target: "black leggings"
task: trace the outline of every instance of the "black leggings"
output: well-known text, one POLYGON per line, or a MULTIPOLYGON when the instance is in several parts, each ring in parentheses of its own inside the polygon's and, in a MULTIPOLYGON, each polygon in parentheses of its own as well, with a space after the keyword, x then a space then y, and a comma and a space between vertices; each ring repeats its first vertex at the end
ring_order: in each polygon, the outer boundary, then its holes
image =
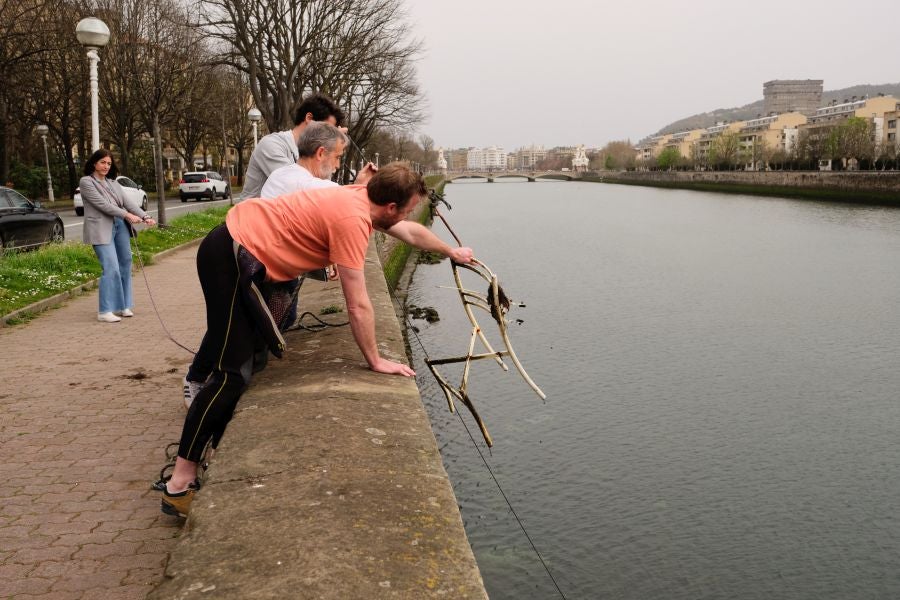
POLYGON ((233 240, 224 223, 209 233, 199 247, 197 257, 197 269, 206 305, 207 329, 188 374, 188 380, 203 381, 211 369, 211 374, 205 386, 195 397, 186 417, 177 456, 193 462, 199 462, 206 444, 212 439, 215 446, 222 436, 240 397, 250 383, 253 355, 258 335, 243 300, 239 287, 238 270, 233 249, 233 240))

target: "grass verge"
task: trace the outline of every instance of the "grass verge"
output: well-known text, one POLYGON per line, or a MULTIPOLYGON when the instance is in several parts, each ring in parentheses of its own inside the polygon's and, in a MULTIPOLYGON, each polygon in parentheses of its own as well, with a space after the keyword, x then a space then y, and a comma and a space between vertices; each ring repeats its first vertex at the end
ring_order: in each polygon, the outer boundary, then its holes
MULTIPOLYGON (((33 303, 73 289, 99 277, 101 273, 100 265, 91 246, 78 242, 67 242, 60 244, 53 244, 34 251, 6 253, 0 255, 0 315, 5 315, 21 309, 33 303)), ((223 221, 229 207, 217 207, 202 212, 190 213, 172 220, 170 226, 165 229, 149 229, 141 232, 137 240, 143 262, 150 265, 154 254, 203 236, 211 229, 223 221)))

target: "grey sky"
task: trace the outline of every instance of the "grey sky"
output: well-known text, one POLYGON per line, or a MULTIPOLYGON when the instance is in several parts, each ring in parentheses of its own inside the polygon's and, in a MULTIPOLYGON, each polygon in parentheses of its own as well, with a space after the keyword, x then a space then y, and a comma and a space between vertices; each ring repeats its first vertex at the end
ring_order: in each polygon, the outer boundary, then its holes
POLYGON ((508 151, 527 144, 601 146, 612 140, 628 138, 634 141, 679 118, 719 108, 740 106, 762 98, 762 82, 774 79, 824 79, 824 90, 900 81, 897 54, 900 27, 895 0, 841 3, 824 0, 760 0, 744 6, 722 0, 665 1, 533 0, 406 0, 413 34, 425 40, 426 52, 419 64, 419 79, 429 103, 429 119, 419 129, 433 137, 437 146, 449 147, 501 145, 508 151))

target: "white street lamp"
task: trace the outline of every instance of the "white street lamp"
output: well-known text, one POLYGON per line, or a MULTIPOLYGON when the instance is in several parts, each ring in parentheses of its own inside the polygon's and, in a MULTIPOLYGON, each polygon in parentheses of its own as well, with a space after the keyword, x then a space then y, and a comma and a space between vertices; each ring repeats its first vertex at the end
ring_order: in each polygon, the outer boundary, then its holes
POLYGON ((42 138, 45 157, 45 162, 47 170, 48 198, 48 202, 52 204, 54 201, 54 195, 51 176, 47 143, 47 136, 49 132, 48 125, 40 124, 35 129, 36 133, 42 138))
POLYGON ((254 142, 254 151, 257 147, 258 129, 258 123, 262 117, 261 111, 254 107, 249 110, 247 115, 248 119, 252 122, 254 142))
POLYGON ((90 64, 91 115, 92 121, 92 152, 100 149, 98 95, 98 75, 99 49, 108 43, 110 36, 109 28, 101 20, 94 17, 87 17, 78 22, 75 30, 78 41, 86 48, 90 64))
POLYGON ((375 154, 375 165, 377 169, 379 166, 379 154, 377 151, 375 154))

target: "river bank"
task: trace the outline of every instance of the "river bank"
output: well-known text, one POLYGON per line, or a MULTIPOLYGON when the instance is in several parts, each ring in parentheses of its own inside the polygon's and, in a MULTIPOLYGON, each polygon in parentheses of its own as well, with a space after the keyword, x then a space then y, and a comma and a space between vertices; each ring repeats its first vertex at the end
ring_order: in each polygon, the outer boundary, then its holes
POLYGON ((583 177, 584 181, 694 190, 753 195, 772 196, 895 206, 900 206, 900 172, 856 172, 741 171, 691 172, 673 171, 611 171, 583 177))

